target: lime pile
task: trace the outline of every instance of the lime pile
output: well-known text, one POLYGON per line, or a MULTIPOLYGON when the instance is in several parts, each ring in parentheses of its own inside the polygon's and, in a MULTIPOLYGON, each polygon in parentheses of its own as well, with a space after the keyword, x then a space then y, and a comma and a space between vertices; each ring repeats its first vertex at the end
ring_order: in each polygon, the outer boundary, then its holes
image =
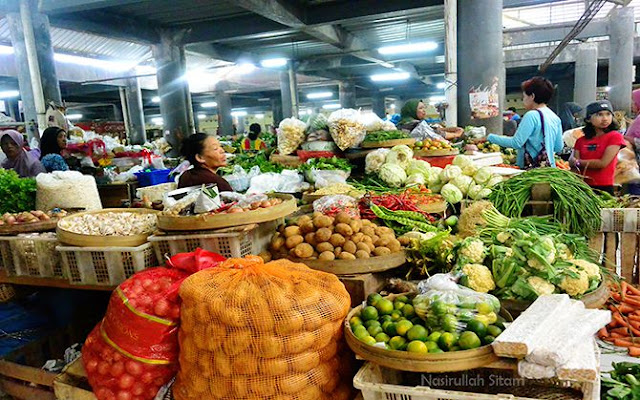
POLYGON ((397 296, 393 301, 375 293, 368 296, 366 306, 349 321, 352 332, 359 340, 369 345, 383 347, 390 350, 396 350, 422 354, 474 349, 491 343, 504 330, 503 319, 496 315, 496 308, 491 303, 471 303, 464 308, 452 305, 436 300, 426 306, 422 303, 414 303, 414 299, 404 295, 397 296), (424 312, 415 313, 417 309, 424 312))

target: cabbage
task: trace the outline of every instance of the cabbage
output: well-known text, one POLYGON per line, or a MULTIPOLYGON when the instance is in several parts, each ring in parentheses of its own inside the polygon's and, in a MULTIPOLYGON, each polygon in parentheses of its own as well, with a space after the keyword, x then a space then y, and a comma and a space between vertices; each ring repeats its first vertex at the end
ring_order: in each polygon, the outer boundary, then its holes
POLYGON ((482 185, 474 185, 468 190, 468 195, 471 199, 475 200, 479 200, 488 197, 491 193, 491 189, 483 187, 482 185))
POLYGON ((402 167, 397 164, 383 164, 379 171, 379 176, 385 183, 391 187, 399 187, 403 185, 407 178, 405 171, 402 167))
POLYGON ((473 177, 474 181, 479 184, 485 184, 491 179, 492 175, 491 171, 490 171, 489 167, 484 167, 479 169, 473 177))
POLYGON ((472 159, 467 156, 463 155, 457 155, 453 160, 452 164, 461 168, 467 167, 468 166, 473 165, 472 159))
POLYGON ((503 181, 503 177, 499 175, 493 175, 486 184, 485 186, 490 187, 492 187, 502 182, 503 181))
POLYGON ((405 185, 408 186, 421 185, 425 185, 425 179, 422 173, 414 173, 414 174, 410 174, 407 179, 405 185))
POLYGON ((378 173, 381 167, 385 162, 386 157, 390 150, 385 148, 381 148, 374 151, 368 154, 365 159, 365 173, 367 174, 378 173))
POLYGON ((393 147, 387 155, 385 163, 400 165, 405 170, 413 158, 413 151, 406 145, 399 145, 393 147))
POLYGON ((426 177, 427 172, 430 168, 430 164, 426 161, 413 159, 409 163, 408 168, 407 166, 406 171, 407 175, 420 174, 426 177))
POLYGON ((473 177, 478 170, 478 168, 476 165, 472 164, 471 164, 464 167, 462 167, 462 173, 467 176, 473 177))
POLYGON ((440 175, 440 181, 445 183, 448 182, 453 179, 457 176, 462 175, 462 171, 461 167, 452 165, 447 165, 444 169, 440 175))
POLYGON ((428 187, 432 192, 433 193, 440 193, 442 189, 443 185, 442 183, 436 183, 438 184, 430 185, 428 187))
POLYGON ((440 183, 440 175, 442 171, 442 168, 436 167, 431 167, 426 171, 424 175, 426 181, 429 186, 434 185, 436 185, 440 183))
POLYGON ((440 192, 444 199, 451 204, 455 204, 460 202, 462 200, 463 196, 462 192, 453 184, 447 183, 442 188, 440 192))
POLYGON ((464 175, 460 175, 456 177, 450 182, 450 183, 456 186, 461 191, 463 195, 466 195, 469 189, 474 183, 472 178, 468 176, 464 175))

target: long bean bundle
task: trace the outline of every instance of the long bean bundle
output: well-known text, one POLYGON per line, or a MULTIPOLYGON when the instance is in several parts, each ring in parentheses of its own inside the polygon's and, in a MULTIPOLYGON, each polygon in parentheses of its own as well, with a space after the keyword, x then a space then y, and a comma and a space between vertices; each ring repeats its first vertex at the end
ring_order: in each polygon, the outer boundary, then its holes
POLYGON ((584 181, 577 175, 569 171, 552 168, 540 168, 524 172, 495 186, 489 198, 500 212, 509 217, 517 217, 521 216, 525 207, 531 196, 531 189, 536 184, 549 184, 551 188, 554 211, 554 219, 560 223, 564 224, 570 232, 590 237, 600 229, 602 201, 584 181))

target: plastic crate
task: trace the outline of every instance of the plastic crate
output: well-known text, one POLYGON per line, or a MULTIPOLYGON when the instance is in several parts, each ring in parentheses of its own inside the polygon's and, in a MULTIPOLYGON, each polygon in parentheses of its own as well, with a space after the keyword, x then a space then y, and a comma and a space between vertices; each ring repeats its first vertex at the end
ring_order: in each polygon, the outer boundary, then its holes
POLYGON ((24 276, 65 278, 66 276, 63 271, 60 254, 55 250, 59 243, 55 235, 36 236, 28 233, 28 235, 19 235, 10 239, 10 245, 15 266, 15 275, 24 276))
POLYGON ((148 238, 149 242, 153 245, 158 262, 164 264, 166 260, 165 255, 170 256, 181 253, 191 252, 199 248, 217 253, 228 258, 240 258, 252 254, 258 254, 265 251, 273 233, 276 229, 277 225, 275 221, 261 224, 250 230, 234 232, 219 232, 191 234, 186 234, 166 236, 159 236, 153 235, 148 238))
POLYGON ((483 369, 444 374, 410 373, 389 369, 367 362, 357 373, 353 381, 354 387, 361 390, 364 400, 497 400, 508 399, 512 400, 537 399, 572 400, 600 400, 600 381, 579 383, 581 382, 561 381, 556 379, 534 380, 527 380, 513 375, 515 371, 494 369, 483 369), (479 393, 496 387, 498 382, 503 383, 498 394, 479 393))
POLYGON ((169 182, 169 173, 172 171, 169 169, 160 169, 147 172, 139 172, 134 174, 136 177, 141 187, 146 187, 169 182))
POLYGON ((601 218, 602 222, 601 229, 602 232, 617 232, 636 233, 640 233, 640 208, 605 208, 601 210, 601 218))
POLYGON ((5 271, 6 275, 11 276, 15 276, 16 274, 15 264, 13 258, 13 254, 11 250, 10 242, 8 237, 0 237, 0 268, 5 271))
POLYGON ((64 270, 71 284, 95 285, 116 286, 136 273, 145 269, 159 265, 158 264, 150 242, 136 247, 86 247, 58 246, 57 250, 61 253, 64 270))

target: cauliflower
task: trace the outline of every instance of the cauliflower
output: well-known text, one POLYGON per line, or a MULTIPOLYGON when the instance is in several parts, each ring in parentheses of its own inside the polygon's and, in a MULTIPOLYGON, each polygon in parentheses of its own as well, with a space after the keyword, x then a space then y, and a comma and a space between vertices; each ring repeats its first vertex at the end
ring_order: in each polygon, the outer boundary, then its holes
POLYGON ((596 279, 600 280, 601 276, 600 271, 600 267, 597 265, 588 261, 581 259, 573 259, 568 261, 572 263, 572 264, 576 266, 585 272, 590 279, 596 279))
POLYGON ((573 297, 581 295, 585 293, 589 288, 589 278, 587 272, 576 267, 572 266, 566 270, 568 270, 563 277, 558 286, 561 290, 573 297))
POLYGON ((398 165, 404 169, 408 167, 410 162, 413 160, 413 151, 406 145, 397 145, 392 148, 387 154, 385 163, 390 164, 394 164, 398 165))
POLYGON ((402 237, 407 238, 413 240, 425 241, 430 239, 437 235, 433 232, 424 233, 415 231, 410 231, 402 236, 402 237))
POLYGON ((491 170, 487 167, 482 167, 474 174, 473 178, 477 184, 483 185, 489 182, 492 177, 491 170))
POLYGON ((555 290, 555 286, 551 283, 547 281, 542 278, 536 276, 532 276, 527 279, 527 281, 529 284, 539 297, 540 296, 552 294, 555 290))
POLYGON ((472 184, 468 191, 468 195, 471 199, 475 200, 479 200, 487 197, 491 194, 492 190, 488 188, 484 188, 482 185, 478 185, 472 184))
POLYGON ((555 244, 552 238, 548 236, 543 236, 533 246, 529 248, 527 252, 529 257, 527 263, 529 266, 538 270, 543 270, 555 262, 556 254, 555 244))
POLYGON ((474 290, 477 292, 487 293, 496 287, 490 270, 485 266, 481 264, 467 264, 462 267, 463 276, 461 279, 461 284, 474 290))
POLYGON ((556 246, 556 255, 558 259, 563 260, 570 260, 573 258, 573 254, 567 245, 563 243, 558 243, 556 246))
POLYGON ((367 174, 378 173, 380 169, 385 162, 386 156, 390 149, 383 148, 374 151, 368 154, 365 159, 365 173, 367 174))
POLYGON ((474 238, 466 238, 462 243, 458 251, 458 259, 464 261, 458 264, 480 264, 484 261, 486 254, 486 249, 483 243, 480 239, 474 238))
POLYGON ((396 164, 383 164, 379 171, 379 176, 385 183, 391 187, 401 187, 407 179, 407 176, 404 169, 400 165, 396 164))

